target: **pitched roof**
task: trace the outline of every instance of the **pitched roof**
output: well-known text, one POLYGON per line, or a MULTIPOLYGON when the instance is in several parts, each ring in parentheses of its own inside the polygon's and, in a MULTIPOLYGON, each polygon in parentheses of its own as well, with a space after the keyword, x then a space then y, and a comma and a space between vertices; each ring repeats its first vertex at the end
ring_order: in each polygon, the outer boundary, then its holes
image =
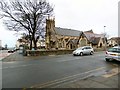
POLYGON ((67 44, 71 43, 75 45, 79 43, 77 42, 80 40, 76 39, 70 39, 70 40, 67 44))
POLYGON ((80 36, 82 33, 82 31, 81 31, 70 29, 65 28, 55 27, 55 31, 58 35, 69 36, 80 36))
POLYGON ((120 37, 113 37, 108 40, 113 40, 119 44, 120 44, 120 37))
POLYGON ((85 31, 85 33, 93 33, 93 32, 92 28, 91 30, 85 31))
POLYGON ((29 40, 21 39, 16 40, 21 43, 23 42, 27 43, 28 41, 29 40))
POLYGON ((98 44, 100 40, 101 37, 91 37, 90 42, 93 44, 98 44))
POLYGON ((93 37, 97 37, 95 38, 99 37, 103 38, 105 36, 102 34, 98 34, 86 32, 84 32, 85 35, 88 39, 89 40, 93 37))
POLYGON ((108 40, 120 40, 120 37, 113 37, 108 40))
POLYGON ((88 33, 84 32, 85 35, 88 39, 89 40, 92 38, 90 37, 94 37, 96 36, 92 33, 88 33))

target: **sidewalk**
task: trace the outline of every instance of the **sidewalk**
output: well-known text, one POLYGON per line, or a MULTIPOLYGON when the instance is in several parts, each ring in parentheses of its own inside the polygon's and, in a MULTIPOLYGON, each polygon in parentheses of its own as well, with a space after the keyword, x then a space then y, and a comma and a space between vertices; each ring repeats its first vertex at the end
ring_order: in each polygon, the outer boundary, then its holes
POLYGON ((0 61, 6 57, 7 57, 13 53, 1 53, 0 51, 0 61))
POLYGON ((13 52, 15 53, 11 53, 7 56, 2 59, 3 63, 4 62, 17 61, 26 60, 29 58, 27 57, 26 57, 21 54, 18 53, 20 52, 13 52))
POLYGON ((20 55, 18 50, 17 52, 11 53, 7 56, 3 58, 2 59, 3 62, 7 62, 16 61, 22 61, 33 60, 37 60, 42 56, 23 56, 21 53, 20 55))
POLYGON ((73 81, 66 84, 61 85, 55 88, 111 88, 120 89, 120 85, 118 84, 120 84, 119 79, 120 81, 119 76, 120 78, 120 72, 118 75, 118 73, 114 75, 103 74, 105 75, 95 76, 93 76, 79 80, 73 81))
POLYGON ((100 76, 96 77, 92 77, 78 81, 68 84, 58 87, 59 88, 118 88, 118 75, 114 75, 116 76, 113 76, 109 78, 105 78, 100 76))

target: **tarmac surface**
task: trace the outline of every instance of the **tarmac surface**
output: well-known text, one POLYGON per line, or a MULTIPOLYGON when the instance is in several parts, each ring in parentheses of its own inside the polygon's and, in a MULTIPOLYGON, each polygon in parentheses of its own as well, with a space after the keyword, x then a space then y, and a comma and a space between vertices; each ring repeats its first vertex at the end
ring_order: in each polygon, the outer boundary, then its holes
POLYGON ((117 74, 115 75, 114 75, 108 78, 107 76, 107 78, 102 75, 103 76, 90 76, 77 81, 73 81, 68 83, 69 84, 65 84, 60 86, 54 87, 57 88, 119 88, 119 80, 118 76, 120 76, 120 73, 119 75, 117 74))
MULTIPOLYGON (((50 86, 48 83, 46 87, 42 87, 44 88, 109 88, 116 89, 120 89, 120 78, 119 80, 120 74, 119 65, 114 69, 111 70, 107 72, 102 71, 104 72, 102 73, 97 75, 96 71, 94 74, 88 74, 88 77, 87 74, 84 78, 84 74, 82 78, 74 79, 68 82, 62 83, 60 82, 62 81, 57 82, 59 81, 55 82, 57 81, 50 83, 50 86)), ((30 60, 39 58, 41 56, 33 57, 35 56, 28 57, 20 55, 22 54, 16 53, 14 53, 8 56, 3 59, 2 58, 2 62, 8 62, 17 61, 30 60)), ((32 88, 42 88, 41 86, 37 85, 39 86, 31 87, 32 88)), ((88 73, 87 71, 86 74, 88 73)), ((44 55, 43 57, 45 57, 44 55)), ((44 86, 43 84, 42 86, 44 86)))

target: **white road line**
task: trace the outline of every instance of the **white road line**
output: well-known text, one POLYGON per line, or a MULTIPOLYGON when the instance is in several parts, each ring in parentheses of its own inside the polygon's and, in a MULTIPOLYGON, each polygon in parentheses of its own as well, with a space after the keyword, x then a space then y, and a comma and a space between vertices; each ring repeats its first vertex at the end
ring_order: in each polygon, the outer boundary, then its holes
POLYGON ((0 68, 0 69, 4 69, 13 68, 24 67, 34 65, 38 65, 36 64, 26 64, 26 65, 14 66, 6 67, 0 68))
POLYGON ((72 61, 78 60, 82 58, 83 57, 76 57, 74 58, 70 59, 72 58, 65 60, 58 60, 55 62, 61 62, 72 61))
POLYGON ((60 60, 55 62, 64 62, 71 61, 80 60, 78 59, 70 59, 72 60, 68 59, 70 60, 60 60))
POLYGON ((72 79, 70 78, 75 78, 77 76, 90 73, 96 71, 104 69, 106 67, 101 67, 96 69, 95 69, 81 73, 76 74, 71 76, 63 77, 65 78, 58 79, 51 81, 38 85, 31 86, 31 88, 35 88, 33 87, 37 88, 36 87, 42 88, 53 85, 66 81, 72 79))

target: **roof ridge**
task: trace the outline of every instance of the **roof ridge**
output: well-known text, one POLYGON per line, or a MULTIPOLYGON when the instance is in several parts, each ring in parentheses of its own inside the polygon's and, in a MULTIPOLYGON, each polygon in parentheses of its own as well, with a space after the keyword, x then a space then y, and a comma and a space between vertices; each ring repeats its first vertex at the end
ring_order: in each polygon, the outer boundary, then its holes
POLYGON ((84 32, 82 31, 77 30, 73 29, 65 28, 58 27, 54 27, 57 28, 69 30, 74 31, 84 32))

